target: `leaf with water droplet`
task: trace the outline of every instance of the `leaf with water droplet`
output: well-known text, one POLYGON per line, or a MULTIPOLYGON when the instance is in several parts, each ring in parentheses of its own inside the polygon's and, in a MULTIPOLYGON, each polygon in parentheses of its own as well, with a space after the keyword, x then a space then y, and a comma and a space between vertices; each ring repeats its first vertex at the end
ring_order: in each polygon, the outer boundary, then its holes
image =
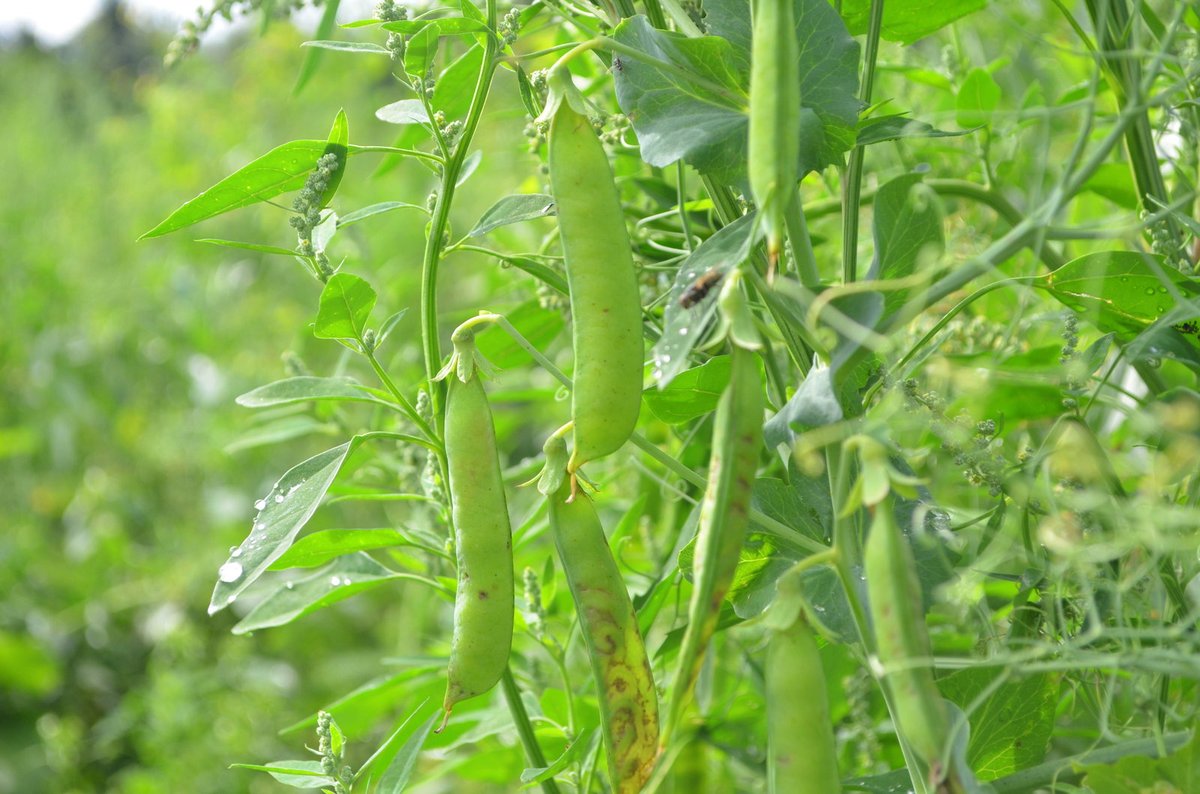
POLYGON ((679 301, 698 278, 713 270, 723 276, 747 257, 753 238, 755 214, 751 213, 736 220, 718 231, 705 241, 680 265, 664 311, 664 330, 653 350, 656 380, 660 389, 664 388, 674 377, 687 368, 690 354, 715 316, 719 287, 715 282, 702 299, 685 308, 679 301))
POLYGON ((338 558, 329 565, 305 577, 281 583, 270 593, 240 622, 233 629, 233 633, 241 634, 260 629, 284 625, 312 612, 384 583, 405 576, 383 566, 365 553, 360 552, 338 558))
POLYGON ((358 438, 314 456, 292 468, 282 476, 273 491, 278 495, 299 484, 290 498, 278 501, 273 498, 267 501, 257 518, 250 534, 240 546, 241 553, 236 561, 232 556, 225 563, 239 565, 244 573, 230 581, 222 576, 215 586, 209 608, 210 615, 223 609, 262 574, 271 564, 287 550, 296 535, 313 515, 348 455, 359 443, 358 438))

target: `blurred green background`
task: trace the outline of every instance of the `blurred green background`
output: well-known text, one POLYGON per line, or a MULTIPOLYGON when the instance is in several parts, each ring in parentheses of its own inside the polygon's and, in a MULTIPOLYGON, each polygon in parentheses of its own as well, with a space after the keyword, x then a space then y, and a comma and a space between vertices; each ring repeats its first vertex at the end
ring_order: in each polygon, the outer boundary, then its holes
MULTIPOLYGON (((206 236, 292 246, 286 211, 261 205, 167 238, 137 243, 136 238, 201 189, 285 140, 324 137, 339 107, 350 115, 352 141, 390 143, 395 129, 373 120, 373 109, 401 97, 385 59, 355 57, 354 69, 320 72, 299 96, 292 94, 305 36, 284 22, 209 46, 168 73, 160 66, 171 32, 136 29, 116 11, 102 16, 66 45, 50 49, 21 36, 0 43, 0 158, 8 187, 0 193, 0 310, 5 320, 0 342, 0 593, 0 792, 219 792, 279 790, 267 776, 226 769, 229 763, 301 757, 308 731, 282 738, 275 733, 378 673, 379 656, 415 645, 429 606, 406 619, 394 591, 320 613, 294 629, 235 638, 228 633, 237 615, 204 613, 219 564, 248 531, 255 501, 288 466, 339 441, 323 438, 277 446, 245 445, 252 415, 232 403, 237 394, 286 375, 280 353, 290 350, 318 369, 335 361, 339 346, 313 340, 308 331, 320 286, 292 261, 192 242, 206 236)), ((401 212, 370 221, 370 236, 349 229, 344 242, 356 269, 372 278, 389 313, 415 300, 423 221, 401 212)), ((377 160, 353 164, 342 191, 349 208, 383 200, 420 201, 429 188, 429 173, 408 164, 371 179, 377 160)), ((418 345, 398 345, 395 375, 416 374, 418 345)), ((520 110, 480 135, 520 135, 520 110)), ((416 334, 415 317, 408 317, 397 338, 416 334)), ((486 163, 475 179, 496 179, 486 163)), ((509 182, 515 165, 500 163, 509 182)))

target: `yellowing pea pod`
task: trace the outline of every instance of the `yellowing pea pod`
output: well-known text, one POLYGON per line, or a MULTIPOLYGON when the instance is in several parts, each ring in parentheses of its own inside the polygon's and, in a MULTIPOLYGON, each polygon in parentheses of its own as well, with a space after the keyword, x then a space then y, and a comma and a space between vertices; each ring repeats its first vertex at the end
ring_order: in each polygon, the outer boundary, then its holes
POLYGON ((752 49, 748 143, 748 176, 752 195, 758 208, 761 225, 767 236, 769 260, 773 266, 779 255, 784 224, 784 214, 794 196, 798 179, 797 166, 801 106, 799 92, 799 54, 795 26, 793 0, 753 0, 752 49))
POLYGON ((579 491, 573 495, 569 478, 565 478, 559 490, 549 497, 550 521, 561 563, 575 604, 598 693, 604 739, 612 790, 621 794, 636 794, 647 780, 656 760, 658 737, 658 707, 653 676, 630 598, 590 497, 579 491))
POLYGON ((764 397, 754 353, 736 344, 732 347, 731 378, 717 405, 707 486, 702 502, 693 563, 694 576, 688 618, 672 689, 664 743, 669 740, 687 703, 701 667, 704 653, 715 631, 721 605, 731 585, 749 524, 750 500, 759 455, 763 447, 762 430, 764 397))
POLYGON ((607 156, 588 118, 573 109, 564 96, 551 120, 548 139, 550 178, 565 259, 571 306, 575 370, 572 409, 575 442, 567 469, 573 475, 581 465, 617 451, 633 433, 640 410, 644 351, 640 301, 630 243, 619 198, 607 156))
POLYGON ((768 647, 765 674, 767 702, 768 748, 768 793, 773 794, 838 794, 841 790, 836 749, 823 670, 814 633, 801 614, 790 626, 772 632, 768 647))
POLYGON ((949 716, 934 680, 930 659, 931 651, 913 554, 893 516, 892 499, 888 496, 876 506, 864 551, 864 564, 871 618, 875 640, 875 653, 884 671, 884 681, 891 695, 897 729, 918 758, 928 766, 931 782, 939 783, 947 777, 940 760, 949 740, 949 716))
MULTIPOLYGON (((513 631, 514 584, 511 530, 491 411, 482 382, 472 366, 451 368, 445 408, 445 444, 458 576, 447 687, 443 706, 447 719, 455 703, 482 694, 496 684, 507 667, 513 631), (465 381, 460 378, 463 372, 471 373, 465 381)), ((472 344, 462 346, 456 356, 474 356, 472 344)))

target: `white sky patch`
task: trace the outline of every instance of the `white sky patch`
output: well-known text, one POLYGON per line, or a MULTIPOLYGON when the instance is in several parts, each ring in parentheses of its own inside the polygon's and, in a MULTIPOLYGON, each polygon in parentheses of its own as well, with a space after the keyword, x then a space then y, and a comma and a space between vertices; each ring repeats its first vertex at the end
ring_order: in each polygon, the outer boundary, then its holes
MULTIPOLYGON (((103 0, 0 0, 0 36, 10 37, 22 29, 30 30, 43 42, 54 45, 67 41, 95 17, 104 4, 103 0)), ((183 20, 194 17, 198 6, 211 7, 213 0, 127 0, 125 5, 139 22, 153 23, 168 29, 177 27, 183 20)), ((343 0, 338 15, 339 24, 372 16, 375 3, 370 0, 343 0)), ((320 15, 320 9, 307 8, 294 19, 301 30, 313 30, 320 15)), ((206 38, 218 38, 231 29, 230 24, 219 18, 206 38)), ((252 14, 251 19, 257 24, 258 14, 252 14)))

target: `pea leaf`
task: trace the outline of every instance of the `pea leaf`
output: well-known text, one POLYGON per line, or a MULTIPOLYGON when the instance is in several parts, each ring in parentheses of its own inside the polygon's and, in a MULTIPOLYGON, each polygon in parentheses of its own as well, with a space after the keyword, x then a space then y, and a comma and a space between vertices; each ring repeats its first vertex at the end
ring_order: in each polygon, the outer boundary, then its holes
POLYGON ((978 703, 976 699, 993 684, 1000 671, 995 668, 980 668, 957 671, 938 680, 938 688, 944 697, 964 708, 973 707, 967 755, 969 763, 981 780, 992 780, 1035 765, 1043 760, 1054 727, 1055 707, 1059 686, 1058 678, 1049 674, 1023 676, 1002 684, 978 703))
POLYGON ((195 242, 210 244, 236 249, 283 256, 294 257, 297 255, 297 251, 286 249, 281 247, 261 244, 248 243, 214 238, 203 238, 195 240, 195 242))
POLYGON ((232 629, 234 634, 243 634, 260 629, 285 625, 307 614, 338 602, 365 590, 372 589, 388 581, 406 577, 383 566, 362 551, 351 555, 340 557, 327 566, 303 578, 282 583, 262 601, 232 629))
POLYGON ((1001 89, 992 76, 986 71, 980 68, 974 68, 969 72, 956 96, 956 121, 961 127, 970 128, 990 125, 1001 98, 1001 89))
POLYGON ((503 197, 484 212, 472 230, 468 233, 467 237, 478 237, 502 226, 554 214, 555 206, 553 197, 545 194, 518 194, 503 197))
MULTIPOLYGON (((868 278, 895 279, 911 275, 923 265, 934 265, 944 251, 943 215, 938 197, 922 180, 922 174, 914 173, 900 176, 886 183, 878 190, 874 207, 873 225, 875 244, 875 256, 868 278)), ((884 293, 885 313, 892 313, 902 305, 908 290, 893 290, 884 293)))
POLYGON ((256 388, 237 397, 236 403, 245 407, 258 408, 316 400, 376 401, 361 385, 348 378, 327 378, 308 376, 299 376, 278 381, 256 388))
POLYGON ((348 213, 338 218, 336 222, 338 230, 344 227, 377 215, 399 209, 416 209, 424 212, 425 208, 419 205, 396 201, 389 201, 376 203, 348 213))
POLYGON ((719 356, 711 359, 702 365, 682 372, 672 380, 670 384, 660 390, 653 388, 648 389, 642 394, 647 406, 660 420, 669 424, 681 424, 707 414, 714 410, 730 378, 730 356, 719 356))
POLYGON ((929 124, 901 114, 872 117, 860 122, 857 129, 856 144, 863 146, 889 141, 912 138, 932 138, 957 137, 969 134, 972 130, 950 131, 938 129, 929 124))
POLYGON ((376 110, 375 115, 379 120, 393 124, 427 124, 431 122, 424 106, 419 100, 407 99, 391 103, 376 110))
POLYGON ((240 546, 235 548, 221 568, 208 610, 211 615, 227 607, 279 557, 284 553, 296 535, 312 516, 350 453, 360 443, 356 438, 318 454, 287 471, 272 488, 270 493, 256 504, 259 510, 250 533, 240 546))
POLYGON ((396 530, 388 528, 373 529, 333 529, 312 533, 297 540, 285 553, 272 563, 269 570, 284 570, 290 568, 309 568, 322 565, 338 557, 356 552, 409 544, 407 538, 396 530))
MULTIPOLYGON (((957 20, 986 6, 988 0, 940 0, 933 2, 926 0, 888 0, 884 5, 881 35, 884 39, 909 44, 944 27, 957 20)), ((870 0, 843 0, 841 7, 842 16, 852 34, 859 35, 867 32, 870 13, 870 0)))
POLYGON ((361 339, 371 312, 377 299, 375 291, 365 280, 348 273, 337 273, 330 278, 323 289, 319 301, 318 313, 314 329, 314 337, 325 339, 361 339))
POLYGON ((700 245, 680 266, 664 310, 664 331, 652 350, 655 369, 654 376, 661 390, 688 365, 689 355, 715 317, 718 288, 711 288, 705 297, 686 309, 679 302, 684 293, 697 279, 713 270, 723 276, 748 255, 754 229, 754 213, 738 219, 719 230, 700 245))
MULTIPOLYGON (((705 3, 705 22, 712 37, 687 38, 653 29, 642 16, 630 18, 616 28, 616 39, 701 78, 692 81, 635 59, 621 58, 614 66, 618 102, 631 121, 640 141, 643 160, 660 167, 682 158, 702 172, 732 183, 744 176, 748 131, 747 100, 750 48, 750 16, 747 0, 711 0, 705 3), (714 92, 713 85, 723 87, 723 93, 714 92)), ((841 162, 841 155, 853 145, 861 103, 856 97, 858 81, 858 47, 827 0, 795 0, 796 33, 799 41, 801 116, 800 146, 796 155, 800 174, 841 162)))

